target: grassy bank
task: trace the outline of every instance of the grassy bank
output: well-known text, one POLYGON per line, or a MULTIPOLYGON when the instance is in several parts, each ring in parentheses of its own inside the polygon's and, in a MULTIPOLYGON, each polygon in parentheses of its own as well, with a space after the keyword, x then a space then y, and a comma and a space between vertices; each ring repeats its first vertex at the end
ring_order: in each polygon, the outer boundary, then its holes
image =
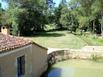
POLYGON ((85 41, 88 45, 95 46, 103 46, 103 38, 99 36, 89 33, 88 34, 84 33, 86 34, 79 36, 81 39, 85 41))

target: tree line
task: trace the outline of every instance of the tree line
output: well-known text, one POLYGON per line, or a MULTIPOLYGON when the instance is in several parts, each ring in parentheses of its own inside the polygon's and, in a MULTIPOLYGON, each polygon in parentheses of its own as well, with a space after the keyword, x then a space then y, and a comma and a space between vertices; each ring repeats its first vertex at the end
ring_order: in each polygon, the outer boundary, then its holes
POLYGON ((59 6, 60 7, 58 7, 55 9, 56 13, 55 11, 55 16, 58 16, 55 18, 59 18, 56 21, 58 25, 59 22, 59 28, 61 24, 61 27, 66 27, 69 31, 74 32, 78 31, 78 30, 82 32, 84 32, 88 31, 92 33, 99 34, 101 34, 103 37, 103 0, 71 0, 68 4, 68 2, 65 1, 67 0, 62 0, 59 6))
POLYGON ((56 30, 57 29, 66 29, 70 31, 71 32, 75 32, 80 31, 81 33, 84 32, 88 31, 92 33, 101 34, 103 36, 103 5, 103 0, 70 0, 69 2, 65 0, 61 0, 61 1, 58 7, 55 7, 55 2, 54 4, 53 0, 3 0, 3 1, 7 2, 9 6, 8 7, 7 9, 2 9, 0 5, 0 24, 3 25, 8 25, 12 27, 12 34, 15 35, 29 35, 37 32, 44 31, 45 31, 45 25, 50 24, 54 24, 56 30))

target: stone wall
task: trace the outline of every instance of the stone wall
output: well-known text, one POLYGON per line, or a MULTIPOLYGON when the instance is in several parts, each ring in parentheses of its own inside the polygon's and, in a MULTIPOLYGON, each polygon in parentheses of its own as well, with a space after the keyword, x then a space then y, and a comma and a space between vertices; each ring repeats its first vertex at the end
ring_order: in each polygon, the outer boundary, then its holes
POLYGON ((70 50, 58 50, 51 52, 53 53, 48 54, 48 65, 51 66, 51 65, 56 63, 57 62, 58 62, 70 59, 91 59, 93 54, 101 56, 103 56, 103 52, 93 52, 89 51, 91 52, 85 51, 76 50, 74 49, 75 50, 72 49, 70 50))

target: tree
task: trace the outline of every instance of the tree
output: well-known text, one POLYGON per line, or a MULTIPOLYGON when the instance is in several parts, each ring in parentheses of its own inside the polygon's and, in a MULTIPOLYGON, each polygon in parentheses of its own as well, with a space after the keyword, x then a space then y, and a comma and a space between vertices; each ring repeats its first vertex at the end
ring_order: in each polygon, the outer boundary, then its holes
POLYGON ((0 5, 0 29, 2 25, 3 13, 4 15, 4 10, 1 6, 1 2, 0 5))
POLYGON ((60 21, 63 26, 64 27, 68 29, 68 30, 72 32, 73 30, 75 32, 78 26, 78 20, 77 20, 75 15, 75 11, 74 11, 70 9, 67 8, 69 7, 64 7, 61 12, 61 16, 60 21))
POLYGON ((72 2, 71 0, 70 8, 72 8, 74 12, 75 10, 77 12, 75 17, 78 19, 79 27, 79 28, 83 30, 84 28, 85 31, 90 30, 92 30, 93 33, 95 33, 96 26, 95 23, 97 22, 95 22, 97 15, 98 14, 94 14, 92 11, 92 6, 95 1, 96 0, 85 0, 87 1, 83 0, 73 0, 72 2), (89 28, 92 27, 92 29, 89 28), (92 23, 92 24, 91 25, 91 23, 92 23))
POLYGON ((44 5, 46 4, 45 0, 5 0, 9 3, 9 7, 6 14, 8 18, 8 20, 5 20, 8 22, 9 20, 9 23, 12 23, 12 26, 14 30, 16 30, 17 33, 21 35, 28 35, 32 34, 37 31, 40 31, 44 29, 44 26, 46 22, 45 6, 44 5))
POLYGON ((55 8, 54 15, 55 13, 55 22, 58 29, 62 29, 62 24, 60 22, 61 14, 62 6, 60 4, 59 7, 55 8))
POLYGON ((64 28, 60 21, 62 13, 62 9, 65 7, 67 7, 67 3, 66 0, 61 0, 60 5, 59 3, 59 7, 56 7, 54 12, 55 18, 55 22, 58 29, 63 29, 64 28))
POLYGON ((18 21, 19 23, 19 18, 18 17, 19 13, 23 12, 23 9, 21 9, 17 7, 15 7, 15 5, 11 7, 9 7, 8 11, 7 9, 3 15, 2 23, 5 25, 6 24, 8 24, 11 28, 12 26, 12 34, 14 35, 18 35, 19 29, 18 28, 19 24, 18 21))
POLYGON ((103 0, 95 0, 92 6, 92 10, 93 14, 99 15, 100 16, 99 20, 100 18, 101 28, 101 34, 103 37, 103 0))

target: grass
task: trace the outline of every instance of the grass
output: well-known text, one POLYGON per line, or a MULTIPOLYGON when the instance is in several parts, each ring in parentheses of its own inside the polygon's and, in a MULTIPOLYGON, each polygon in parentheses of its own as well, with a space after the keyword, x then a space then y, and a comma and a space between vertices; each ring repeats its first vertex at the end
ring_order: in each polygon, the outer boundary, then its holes
POLYGON ((51 32, 45 32, 39 33, 34 35, 34 37, 28 37, 31 39, 35 42, 43 46, 51 48, 80 48, 86 45, 87 45, 85 41, 84 41, 78 37, 72 34, 68 33, 68 31, 53 31, 51 32))
POLYGON ((96 45, 94 46, 98 45, 101 46, 99 45, 103 45, 103 39, 100 39, 96 37, 96 38, 91 34, 87 35, 83 36, 85 35, 80 36, 72 34, 67 31, 53 31, 49 32, 40 32, 31 37, 28 37, 28 38, 41 45, 45 47, 52 48, 73 48, 78 49, 84 47, 82 46, 91 45, 96 45))
POLYGON ((88 45, 99 46, 103 46, 103 39, 101 38, 97 38, 99 37, 92 34, 88 34, 88 35, 83 36, 85 35, 80 36, 80 38, 84 40, 88 45))
POLYGON ((49 72, 48 77, 53 77, 51 76, 56 77, 103 77, 103 63, 98 63, 93 61, 85 60, 69 60, 65 61, 58 63, 54 65, 53 66, 51 71, 49 72))

